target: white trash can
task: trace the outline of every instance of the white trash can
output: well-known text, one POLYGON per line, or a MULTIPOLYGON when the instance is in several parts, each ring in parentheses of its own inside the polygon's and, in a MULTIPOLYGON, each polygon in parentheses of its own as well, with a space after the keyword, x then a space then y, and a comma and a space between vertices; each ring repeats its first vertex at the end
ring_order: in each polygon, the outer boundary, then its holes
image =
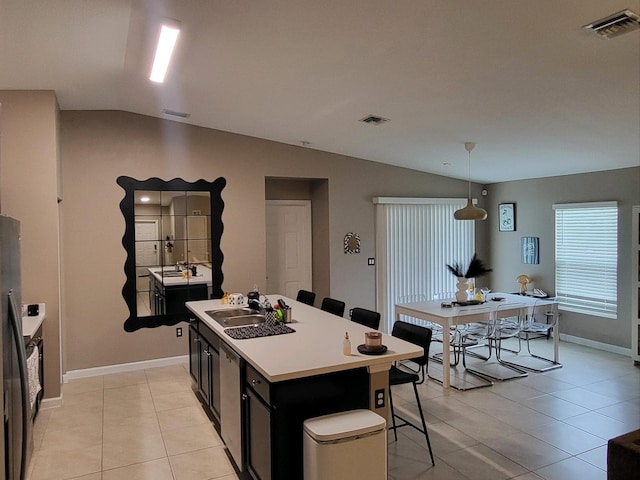
POLYGON ((353 410, 309 419, 304 422, 303 448, 304 468, 304 480, 387 480, 387 446, 386 423, 384 418, 369 410, 353 410))

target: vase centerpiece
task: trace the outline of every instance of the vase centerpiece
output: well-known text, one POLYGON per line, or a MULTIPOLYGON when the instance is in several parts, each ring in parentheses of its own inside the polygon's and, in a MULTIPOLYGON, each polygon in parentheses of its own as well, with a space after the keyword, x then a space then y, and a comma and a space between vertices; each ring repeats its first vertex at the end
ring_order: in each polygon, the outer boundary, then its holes
POLYGON ((458 283, 456 284, 457 288, 456 295, 456 301, 461 302, 466 302, 468 299, 469 286, 467 277, 462 276, 461 277, 457 277, 458 283))
POLYGON ((475 299, 475 278, 486 274, 492 271, 492 269, 486 267, 474 252, 473 257, 467 269, 465 271, 462 264, 456 262, 452 265, 446 264, 449 271, 456 276, 458 281, 457 285, 456 300, 458 302, 465 302, 475 299))

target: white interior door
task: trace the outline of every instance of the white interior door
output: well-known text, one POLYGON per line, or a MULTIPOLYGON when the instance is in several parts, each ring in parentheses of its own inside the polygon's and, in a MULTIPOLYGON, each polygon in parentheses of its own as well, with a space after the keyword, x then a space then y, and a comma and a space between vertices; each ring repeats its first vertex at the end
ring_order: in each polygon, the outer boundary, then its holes
POLYGON ((266 202, 266 239, 267 293, 280 293, 291 298, 295 298, 299 289, 312 290, 312 248, 311 225, 311 202, 304 200, 271 200, 266 202))
MULTIPOLYGON (((158 242, 158 220, 137 220, 135 223, 135 244, 136 266, 154 266, 159 265, 159 256, 160 242, 158 242)), ((138 274, 136 275, 137 291, 144 291, 148 290, 148 279, 142 277, 138 274)))
POLYGON ((157 265, 159 257, 158 244, 157 239, 158 241, 158 224, 157 220, 138 220, 135 222, 136 260, 136 265, 157 265))
POLYGON ((208 251, 209 237, 207 233, 208 216, 187 216, 188 248, 188 261, 193 262, 207 262, 210 260, 208 251))

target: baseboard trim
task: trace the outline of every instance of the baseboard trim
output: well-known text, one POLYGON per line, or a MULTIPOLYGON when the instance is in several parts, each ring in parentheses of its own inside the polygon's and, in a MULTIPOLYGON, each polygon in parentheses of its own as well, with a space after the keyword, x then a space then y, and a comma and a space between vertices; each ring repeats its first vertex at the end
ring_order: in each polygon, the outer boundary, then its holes
POLYGON ((40 405, 41 410, 45 409, 54 408, 62 406, 63 401, 62 396, 57 397, 47 398, 42 399, 42 401, 40 405))
POLYGON ((188 354, 182 356, 170 357, 143 361, 120 364, 103 366, 69 371, 63 375, 63 383, 68 383, 70 380, 110 374, 126 372, 173 365, 184 364, 188 363, 188 354))
POLYGON ((631 349, 626 348, 604 343, 578 337, 566 334, 560 333, 560 340, 585 346, 590 347, 596 349, 618 354, 625 356, 631 357, 631 349))

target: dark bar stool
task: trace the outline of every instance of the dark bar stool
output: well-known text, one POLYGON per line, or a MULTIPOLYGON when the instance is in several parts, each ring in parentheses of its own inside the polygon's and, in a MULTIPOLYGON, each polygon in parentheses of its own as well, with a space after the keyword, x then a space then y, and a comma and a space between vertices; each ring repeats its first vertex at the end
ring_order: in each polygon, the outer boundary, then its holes
POLYGON ((351 321, 355 322, 368 327, 375 330, 378 330, 381 316, 380 313, 362 308, 357 307, 352 309, 351 314, 351 321))
POLYGON ((333 299, 329 297, 325 297, 322 301, 321 310, 331 313, 340 317, 344 316, 345 303, 341 301, 333 299))
POLYGON ((404 426, 410 426, 424 434, 425 436, 432 464, 435 466, 434 458, 421 404, 417 388, 417 385, 423 383, 426 378, 426 369, 429 357, 429 350, 432 334, 433 333, 431 329, 401 321, 395 321, 391 335, 424 348, 424 352, 422 356, 410 360, 418 365, 418 371, 412 370, 404 365, 398 364, 392 366, 389 373, 389 401, 391 410, 392 424, 391 428, 394 432, 394 438, 397 442, 397 428, 404 426), (392 392, 391 386, 412 383, 421 420, 422 428, 413 424, 403 417, 395 413, 393 405, 392 392), (404 422, 396 426, 396 418, 404 422))
POLYGON ((314 292, 303 290, 302 289, 298 291, 296 299, 297 301, 308 305, 313 306, 315 301, 316 295, 314 292))

